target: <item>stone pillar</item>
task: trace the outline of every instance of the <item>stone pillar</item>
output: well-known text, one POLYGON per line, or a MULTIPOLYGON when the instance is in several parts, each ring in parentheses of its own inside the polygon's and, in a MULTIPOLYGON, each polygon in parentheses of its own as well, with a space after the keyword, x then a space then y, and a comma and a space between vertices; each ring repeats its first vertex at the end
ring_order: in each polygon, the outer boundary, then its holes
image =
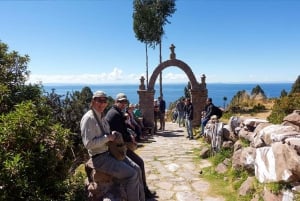
POLYGON ((201 118, 201 113, 204 109, 207 97, 207 90, 195 89, 197 90, 191 89, 190 90, 191 99, 194 109, 194 115, 192 123, 193 127, 198 126, 200 126, 201 118))
POLYGON ((145 90, 138 90, 137 92, 139 95, 139 103, 142 114, 143 114, 144 124, 145 127, 154 127, 154 103, 153 105, 155 90, 149 90, 151 91, 145 90))

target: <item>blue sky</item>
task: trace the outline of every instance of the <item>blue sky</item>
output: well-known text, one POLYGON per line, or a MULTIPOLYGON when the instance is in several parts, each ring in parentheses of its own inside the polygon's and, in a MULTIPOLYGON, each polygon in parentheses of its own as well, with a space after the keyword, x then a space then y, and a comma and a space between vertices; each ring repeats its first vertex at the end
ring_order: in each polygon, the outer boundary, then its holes
MULTIPOLYGON (((28 54, 31 60, 27 68, 31 71, 29 82, 56 83, 73 83, 96 84, 112 83, 116 84, 129 83, 137 84, 141 75, 145 75, 146 68, 145 45, 136 39, 133 29, 133 4, 131 0, 88 0, 16 1, 0 1, 0 40, 9 45, 9 51, 16 50, 22 55, 28 54)), ((202 74, 206 75, 208 83, 225 83, 240 82, 244 83, 283 82, 294 82, 300 73, 300 1, 296 0, 176 0, 176 6, 177 10, 170 19, 171 24, 166 24, 162 44, 162 56, 163 62, 169 58, 171 43, 176 46, 175 51, 177 58, 188 64, 199 81, 202 74)), ((180 68, 170 67, 163 71, 163 83, 187 82, 187 77, 180 68)), ((159 48, 152 49, 148 49, 149 55, 149 75, 159 65, 159 48)))

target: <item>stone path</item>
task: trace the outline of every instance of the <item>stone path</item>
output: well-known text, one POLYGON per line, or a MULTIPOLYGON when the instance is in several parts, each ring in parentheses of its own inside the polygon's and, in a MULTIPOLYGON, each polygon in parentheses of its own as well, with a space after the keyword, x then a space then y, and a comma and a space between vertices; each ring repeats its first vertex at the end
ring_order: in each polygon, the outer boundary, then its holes
POLYGON ((221 197, 215 197, 211 196, 206 193, 210 186, 210 184, 202 179, 199 172, 204 167, 210 166, 210 163, 206 160, 202 160, 200 162, 195 162, 194 158, 193 149, 200 146, 201 142, 197 140, 190 140, 186 138, 187 134, 185 128, 179 128, 176 123, 166 122, 166 130, 163 132, 159 132, 150 137, 148 142, 142 143, 143 146, 136 150, 139 155, 144 159, 148 185, 151 190, 156 190, 158 197, 150 201, 225 201, 225 199, 221 197))

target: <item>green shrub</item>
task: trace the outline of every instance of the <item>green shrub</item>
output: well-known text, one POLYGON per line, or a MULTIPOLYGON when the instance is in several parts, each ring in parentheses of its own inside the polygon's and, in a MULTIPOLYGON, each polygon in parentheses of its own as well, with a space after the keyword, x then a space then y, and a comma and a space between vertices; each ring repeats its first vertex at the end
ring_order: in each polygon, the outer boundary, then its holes
POLYGON ((0 117, 0 160, 3 161, 0 167, 0 175, 1 195, 0 200, 41 200, 45 201, 50 200, 64 200, 64 195, 68 190, 68 186, 64 186, 64 182, 68 177, 68 173, 72 160, 64 157, 70 149, 70 142, 67 140, 69 132, 67 129, 63 129, 60 125, 53 123, 48 109, 44 104, 36 105, 29 101, 16 106, 14 111, 0 117))
POLYGON ((267 118, 268 120, 269 121, 274 124, 278 124, 282 123, 284 117, 289 114, 293 112, 295 110, 300 108, 300 95, 299 93, 295 93, 288 96, 281 97, 281 98, 276 100, 273 106, 272 111, 269 117, 267 118))
POLYGON ((234 150, 228 149, 221 149, 219 153, 218 151, 217 154, 211 157, 210 160, 212 162, 213 166, 215 166, 222 162, 227 158, 231 158, 233 151, 234 150))

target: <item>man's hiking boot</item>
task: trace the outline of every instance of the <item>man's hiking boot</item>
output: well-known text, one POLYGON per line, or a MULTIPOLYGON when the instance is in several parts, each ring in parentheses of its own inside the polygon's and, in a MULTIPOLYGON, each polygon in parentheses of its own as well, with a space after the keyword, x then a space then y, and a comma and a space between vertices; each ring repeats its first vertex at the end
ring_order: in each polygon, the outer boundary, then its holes
POLYGON ((145 197, 148 198, 153 198, 157 197, 156 194, 156 192, 155 191, 151 191, 147 186, 145 189, 145 197))

